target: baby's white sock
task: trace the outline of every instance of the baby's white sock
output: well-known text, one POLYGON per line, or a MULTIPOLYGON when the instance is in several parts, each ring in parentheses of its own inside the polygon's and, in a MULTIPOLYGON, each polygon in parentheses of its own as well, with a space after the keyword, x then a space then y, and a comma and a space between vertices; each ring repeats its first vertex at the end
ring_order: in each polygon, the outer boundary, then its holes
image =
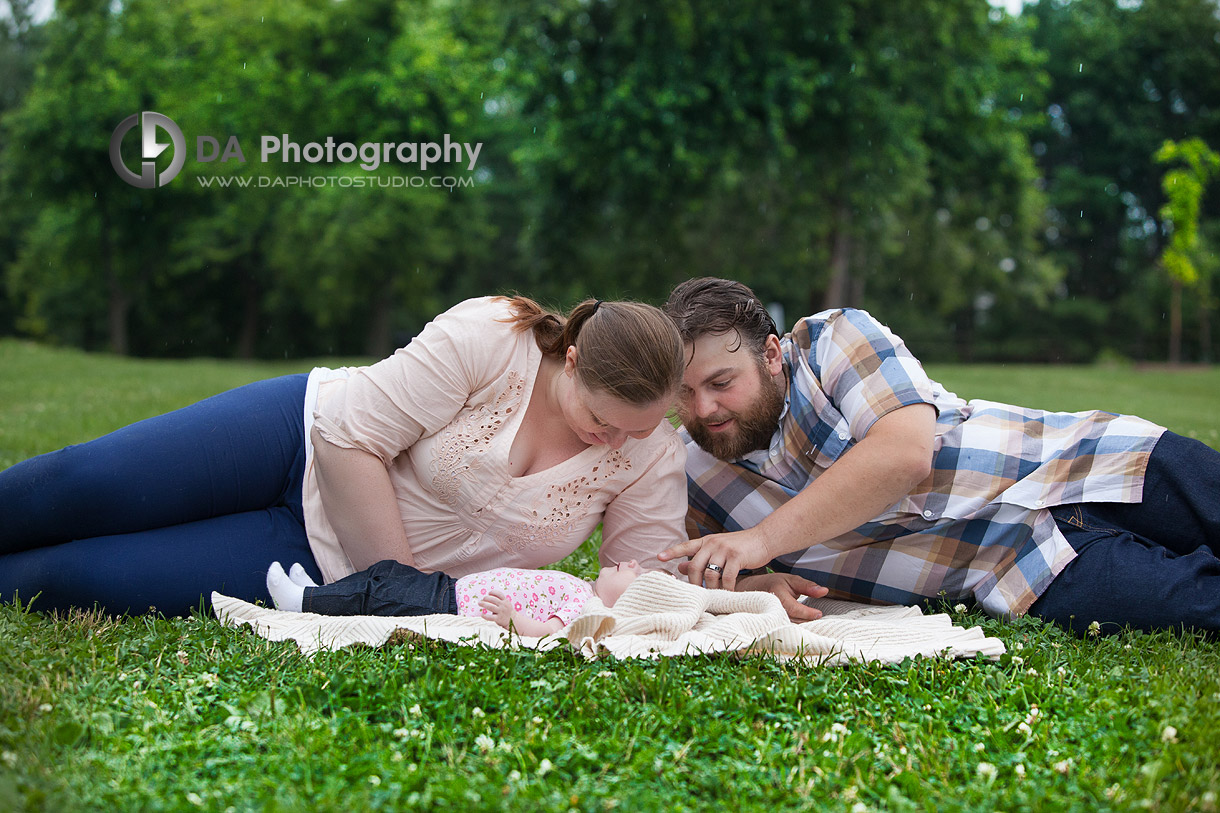
POLYGON ((302 608, 304 586, 294 583, 285 572, 278 561, 271 564, 267 576, 267 588, 277 609, 296 612, 301 612, 302 608))
POLYGON ((289 579, 295 584, 301 587, 318 587, 317 583, 313 581, 300 563, 294 563, 290 568, 288 572, 289 579))

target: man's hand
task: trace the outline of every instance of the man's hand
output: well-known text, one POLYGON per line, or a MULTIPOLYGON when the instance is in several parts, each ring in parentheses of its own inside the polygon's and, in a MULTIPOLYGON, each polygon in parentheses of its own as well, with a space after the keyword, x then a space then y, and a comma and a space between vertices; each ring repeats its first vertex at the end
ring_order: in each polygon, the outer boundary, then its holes
POLYGON ((658 554, 659 561, 667 561, 681 557, 689 557, 690 561, 679 564, 679 569, 692 584, 701 585, 711 588, 735 589, 739 570, 761 567, 772 559, 765 536, 756 528, 736 532, 715 534, 679 543, 658 554))
POLYGON ((737 591, 763 591, 772 593, 778 597, 791 620, 797 623, 816 620, 822 617, 821 612, 802 603, 799 597, 806 596, 817 598, 825 596, 828 592, 826 588, 794 574, 778 573, 768 573, 742 577, 737 583, 737 591))

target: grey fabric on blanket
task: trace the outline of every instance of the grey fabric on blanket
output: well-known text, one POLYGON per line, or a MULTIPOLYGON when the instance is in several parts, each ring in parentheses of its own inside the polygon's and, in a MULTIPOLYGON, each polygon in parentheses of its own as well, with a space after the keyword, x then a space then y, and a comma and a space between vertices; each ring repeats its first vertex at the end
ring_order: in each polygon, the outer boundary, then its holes
POLYGON ((798 624, 790 621, 778 599, 769 593, 710 590, 681 581, 665 573, 646 573, 630 585, 613 607, 606 608, 595 596, 574 622, 557 634, 540 639, 511 634, 488 619, 448 615, 395 618, 367 616, 326 616, 276 611, 213 592, 214 613, 228 626, 249 625, 254 633, 273 641, 293 640, 305 654, 361 643, 380 647, 399 629, 427 638, 492 647, 527 647, 542 650, 567 645, 591 660, 607 654, 620 658, 675 656, 727 652, 831 664, 859 661, 898 662, 909 656, 970 657, 979 654, 996 658, 1005 651, 1002 641, 985 636, 980 628, 957 627, 946 614, 925 615, 919 607, 882 607, 825 599, 808 602, 824 614, 820 620, 798 624))

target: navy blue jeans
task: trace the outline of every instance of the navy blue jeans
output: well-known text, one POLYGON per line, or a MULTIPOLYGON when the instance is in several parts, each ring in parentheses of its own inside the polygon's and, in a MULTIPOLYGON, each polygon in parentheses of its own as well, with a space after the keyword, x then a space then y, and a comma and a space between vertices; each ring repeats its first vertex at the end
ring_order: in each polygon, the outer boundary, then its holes
POLYGON ((351 574, 330 584, 303 590, 302 611, 328 615, 416 616, 434 614, 457 614, 456 579, 442 572, 425 573, 411 566, 392 560, 383 560, 362 571, 351 574))
POLYGON ((1094 620, 1100 623, 1102 633, 1113 633, 1125 626, 1146 631, 1185 628, 1215 633, 1220 630, 1220 560, 1215 553, 1220 547, 1220 453, 1201 443, 1166 431, 1151 454, 1141 503, 1091 503, 1062 506, 1051 512, 1077 555, 1030 608, 1030 613, 1083 635, 1094 620))
POLYGON ((307 376, 302 374, 253 383, 170 413, 133 424, 98 439, 26 460, 0 473, 0 601, 35 599, 32 609, 44 611, 99 607, 112 613, 159 611, 167 615, 185 615, 197 607, 209 608, 212 590, 252 601, 271 602, 265 586, 266 570, 273 560, 301 563, 317 582, 321 579, 306 538, 301 502, 304 465, 303 405, 307 376))

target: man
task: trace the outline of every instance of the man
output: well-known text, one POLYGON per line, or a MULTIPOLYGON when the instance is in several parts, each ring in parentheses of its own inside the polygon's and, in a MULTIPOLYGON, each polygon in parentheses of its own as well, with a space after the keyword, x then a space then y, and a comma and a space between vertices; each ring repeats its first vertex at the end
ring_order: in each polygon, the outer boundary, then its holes
POLYGON ((862 310, 829 310, 801 321, 783 338, 751 289, 726 279, 688 280, 673 291, 665 309, 680 327, 690 355, 679 410, 688 447, 689 541, 670 548, 661 558, 690 557, 681 568, 692 581, 733 589, 767 589, 779 595, 795 620, 817 617, 796 599, 829 588, 831 596, 875 603, 910 604, 938 598, 975 603, 994 616, 1013 617, 1029 613, 1082 633, 1096 620, 1107 633, 1122 627, 1220 629, 1220 562, 1209 547, 1220 541, 1220 453, 1142 419, 1105 413, 1050 413, 984 401, 966 402, 931 381, 900 339, 862 310), (739 576, 768 564, 777 574, 739 576))

